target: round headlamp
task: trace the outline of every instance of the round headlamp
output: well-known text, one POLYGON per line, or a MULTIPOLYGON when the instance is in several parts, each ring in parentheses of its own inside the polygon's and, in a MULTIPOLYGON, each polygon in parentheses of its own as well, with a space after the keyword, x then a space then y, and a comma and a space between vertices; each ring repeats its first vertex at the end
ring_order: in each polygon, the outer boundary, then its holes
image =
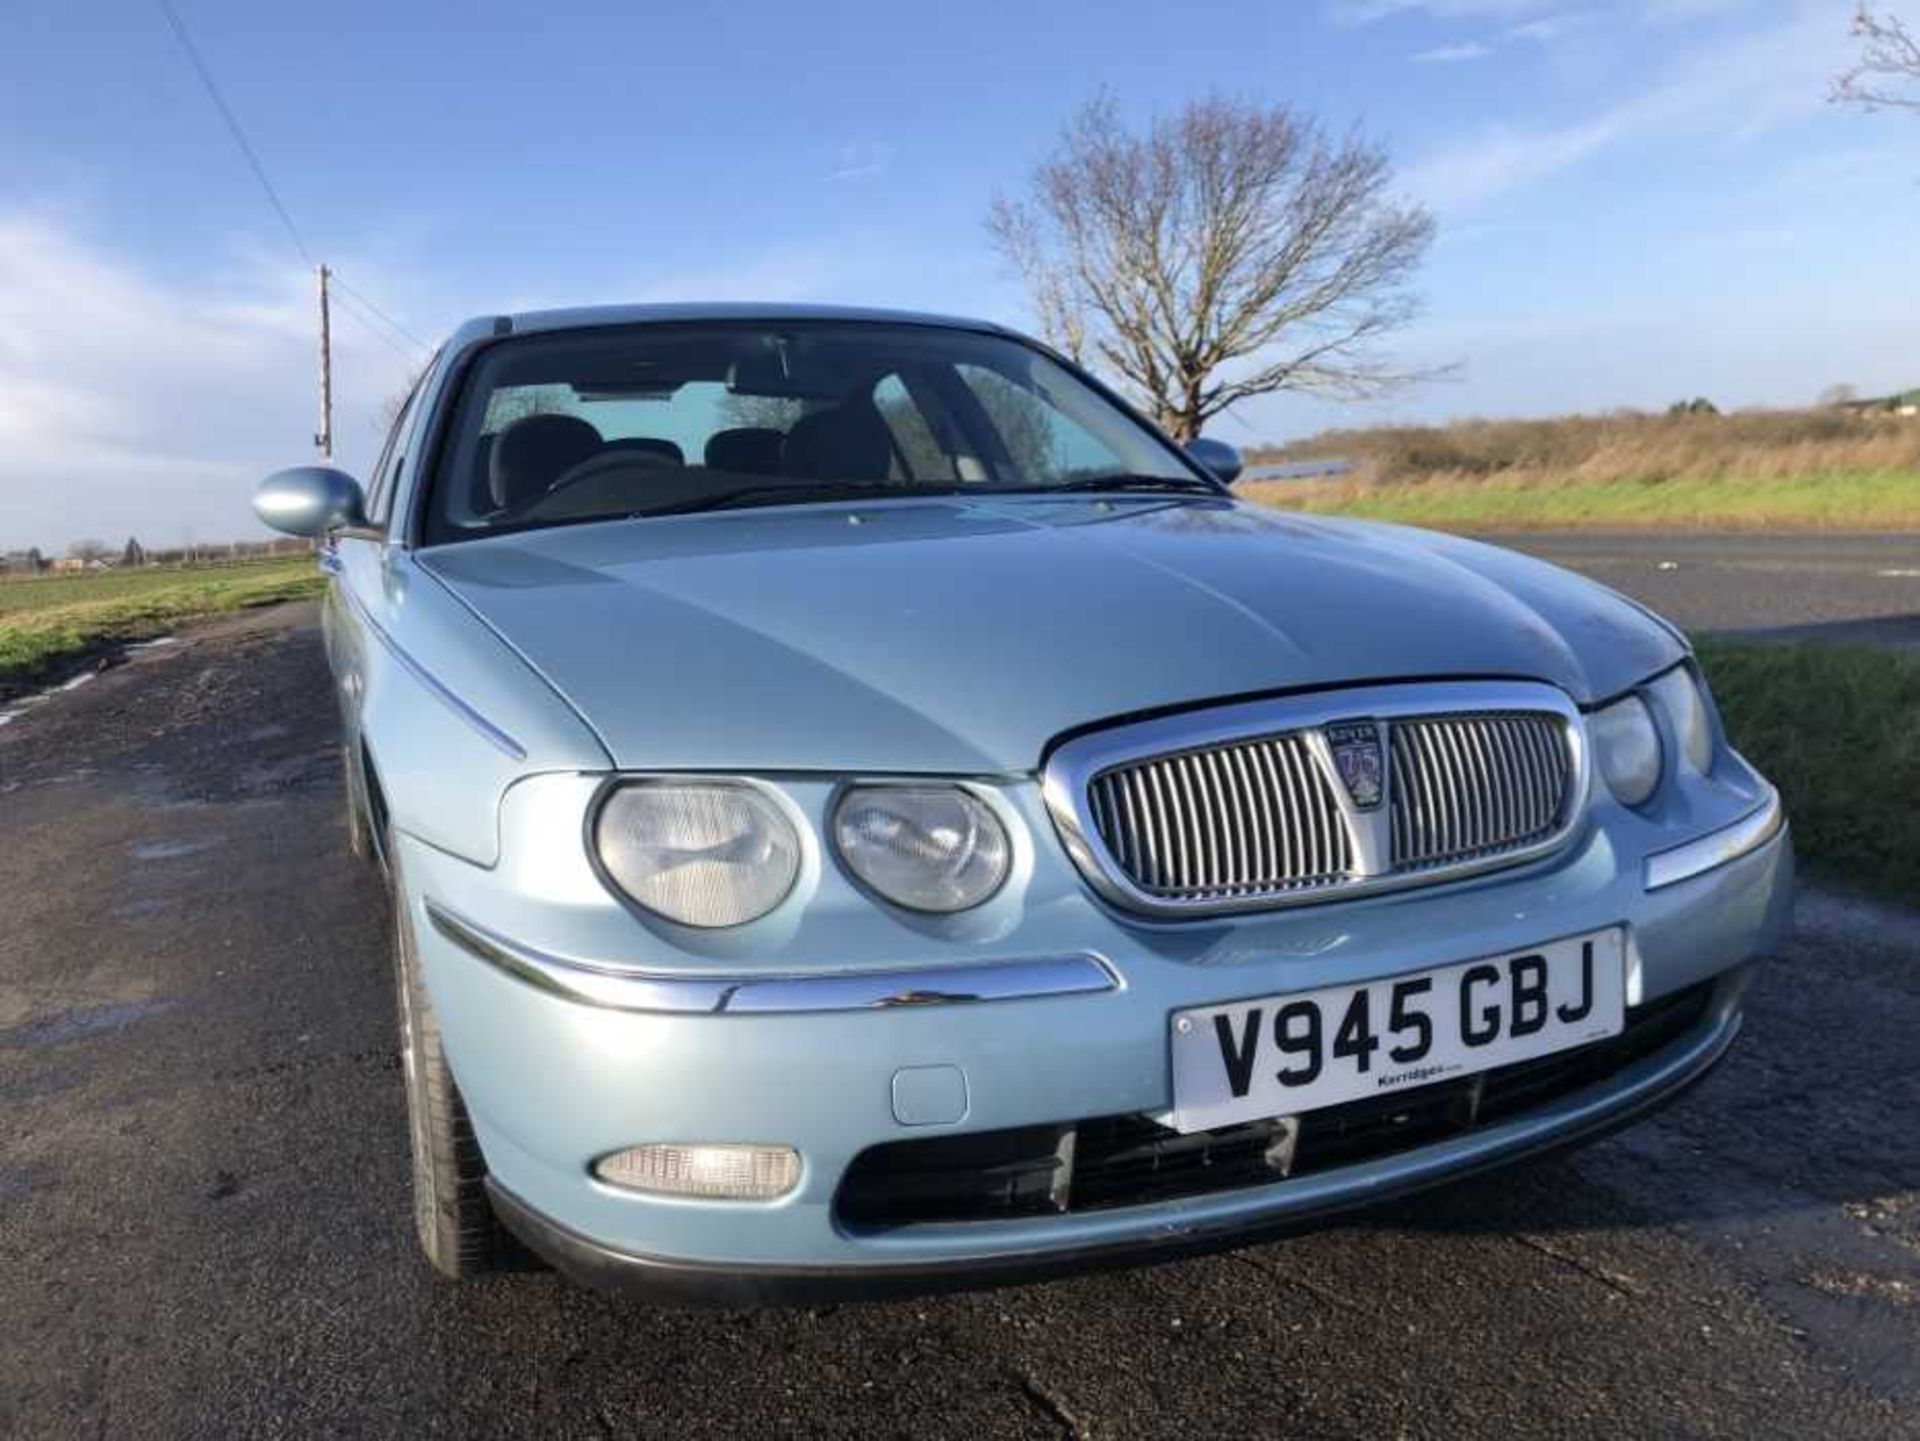
POLYGON ((922 912, 951 913, 978 906, 998 891, 1008 875, 1012 851, 1006 829, 984 800, 953 786, 865 786, 848 789, 834 812, 834 841, 840 856, 855 876, 878 895, 904 908, 922 912))
POLYGON ((643 908, 682 925, 709 928, 743 925, 768 913, 788 895, 799 874, 801 851, 798 834, 779 806, 755 787, 733 782, 647 781, 620 787, 602 804, 595 827, 595 843, 602 866, 619 889, 643 908))
POLYGON ((1649 799, 1659 784, 1662 770, 1662 752, 1658 733, 1645 702, 1635 694, 1593 713, 1587 723, 1598 770, 1615 797, 1627 806, 1637 806, 1649 799))
POLYGON ((1668 671, 1648 687, 1648 691, 1665 713, 1678 741, 1681 754, 1696 772, 1704 773, 1709 769, 1712 755, 1712 736, 1706 701, 1699 682, 1688 666, 1682 665, 1668 671))

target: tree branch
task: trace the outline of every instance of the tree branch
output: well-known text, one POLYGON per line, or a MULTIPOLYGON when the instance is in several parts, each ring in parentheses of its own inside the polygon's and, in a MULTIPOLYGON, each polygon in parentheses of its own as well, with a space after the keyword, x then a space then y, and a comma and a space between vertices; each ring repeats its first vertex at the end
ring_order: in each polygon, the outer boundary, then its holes
POLYGON ((996 199, 988 215, 989 237, 1011 270, 1024 281, 1044 334, 1071 355, 1096 360, 1177 436, 1189 439, 1212 416, 1241 400, 1283 388, 1357 399, 1433 375, 1392 365, 1375 347, 1414 319, 1419 303, 1408 285, 1434 239, 1434 220, 1425 209, 1392 201, 1385 151, 1356 135, 1332 141, 1312 122, 1287 109, 1212 97, 1129 134, 1112 99, 1100 95, 1068 124, 1056 154, 1035 172, 1022 200, 996 199))

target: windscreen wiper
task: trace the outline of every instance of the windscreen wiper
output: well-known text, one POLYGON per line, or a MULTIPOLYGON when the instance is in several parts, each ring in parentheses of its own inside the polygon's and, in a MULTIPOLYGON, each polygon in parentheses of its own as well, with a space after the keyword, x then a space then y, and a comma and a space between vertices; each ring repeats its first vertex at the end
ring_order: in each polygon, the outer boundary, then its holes
POLYGON ((955 488, 891 481, 820 481, 775 483, 743 487, 692 497, 669 504, 629 512, 629 518, 635 519, 755 506, 854 499, 878 495, 947 495, 955 493, 955 488))
POLYGON ((1123 473, 1111 475, 1087 476, 1044 487, 1044 491, 1067 492, 1106 491, 1152 493, 1182 493, 1216 495, 1221 493, 1218 488, 1203 481, 1186 478, 1123 473))

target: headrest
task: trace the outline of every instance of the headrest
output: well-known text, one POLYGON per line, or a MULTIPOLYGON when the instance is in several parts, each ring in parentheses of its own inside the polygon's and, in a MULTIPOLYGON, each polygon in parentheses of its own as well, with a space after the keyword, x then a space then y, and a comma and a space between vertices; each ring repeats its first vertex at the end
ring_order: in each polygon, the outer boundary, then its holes
POLYGON ((769 428, 743 427, 716 432, 708 440, 704 449, 704 463, 708 468, 747 474, 777 474, 780 468, 783 432, 769 428))
POLYGON ((503 509, 517 509, 544 494, 563 474, 601 449, 601 435, 595 427, 574 415, 538 414, 519 419, 497 435, 489 459, 489 483, 494 503, 503 509))
POLYGON ((643 437, 624 437, 607 441, 604 448, 609 451, 621 451, 638 452, 657 456, 674 465, 684 465, 684 453, 679 445, 663 438, 643 437))
POLYGON ((786 435, 782 448, 782 466, 787 475, 816 479, 865 481, 887 479, 891 467, 892 453, 890 432, 874 404, 866 401, 852 401, 801 418, 786 435))

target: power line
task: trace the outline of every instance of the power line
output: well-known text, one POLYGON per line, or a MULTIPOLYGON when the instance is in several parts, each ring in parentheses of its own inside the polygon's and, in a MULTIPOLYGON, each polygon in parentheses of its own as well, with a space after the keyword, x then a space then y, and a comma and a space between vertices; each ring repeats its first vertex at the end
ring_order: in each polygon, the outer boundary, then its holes
MULTIPOLYGON (((231 106, 227 103, 215 79, 170 0, 154 0, 162 14, 295 247, 309 268, 318 264, 231 106)), ((411 363, 417 364, 423 354, 431 354, 431 348, 333 271, 329 277, 348 303, 342 308, 373 335, 411 363)))
POLYGON ((385 330, 368 312, 374 309, 341 280, 337 273, 330 272, 336 303, 374 337, 411 363, 418 363, 426 346, 411 347, 385 330))
POLYGON ((154 0, 169 25, 211 99, 221 115, 230 133, 301 256, 311 268, 316 264, 314 258, 246 135, 237 117, 226 101, 170 0, 154 0))
POLYGON ((333 278, 336 285, 383 322, 393 331, 420 351, 430 354, 433 348, 399 323, 376 305, 363 293, 339 277, 336 272, 333 278))

